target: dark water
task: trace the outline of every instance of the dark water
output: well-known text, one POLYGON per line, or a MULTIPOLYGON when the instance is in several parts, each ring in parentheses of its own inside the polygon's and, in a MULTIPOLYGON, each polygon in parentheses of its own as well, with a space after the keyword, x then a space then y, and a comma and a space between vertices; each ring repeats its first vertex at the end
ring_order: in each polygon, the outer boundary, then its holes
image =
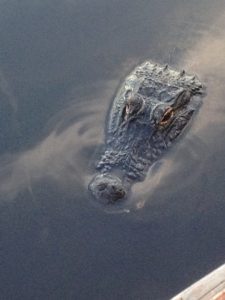
POLYGON ((225 202, 225 94, 224 90, 225 68, 225 1, 132 0, 84 0, 6 1, 0 0, 0 154, 0 283, 1 299, 150 299, 159 300, 168 299, 225 261, 225 224, 224 220, 225 202), (198 73, 208 87, 208 94, 200 111, 187 133, 161 162, 161 166, 149 175, 145 182, 135 186, 132 199, 119 211, 107 212, 95 206, 87 190, 87 184, 94 171, 93 165, 98 156, 103 137, 106 112, 121 80, 138 63, 149 58, 163 63, 167 63, 198 73))

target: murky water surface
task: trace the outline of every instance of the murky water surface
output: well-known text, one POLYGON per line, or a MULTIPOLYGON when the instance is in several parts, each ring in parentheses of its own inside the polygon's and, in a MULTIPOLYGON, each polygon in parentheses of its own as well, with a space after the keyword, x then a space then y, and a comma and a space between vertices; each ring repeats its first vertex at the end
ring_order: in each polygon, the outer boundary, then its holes
POLYGON ((132 0, 86 0, 6 1, 0 0, 0 7, 0 222, 1 254, 0 283, 2 299, 148 299, 161 300, 169 298, 205 274, 225 261, 225 229, 224 222, 225 200, 225 89, 225 6, 224 1, 132 0), (104 136, 105 120, 109 106, 121 81, 132 68, 145 59, 150 59, 196 73, 207 86, 207 96, 196 118, 185 134, 157 166, 151 169, 145 182, 134 185, 133 196, 120 209, 108 211, 97 207, 87 190, 87 185, 94 172, 95 161, 99 158, 104 136))

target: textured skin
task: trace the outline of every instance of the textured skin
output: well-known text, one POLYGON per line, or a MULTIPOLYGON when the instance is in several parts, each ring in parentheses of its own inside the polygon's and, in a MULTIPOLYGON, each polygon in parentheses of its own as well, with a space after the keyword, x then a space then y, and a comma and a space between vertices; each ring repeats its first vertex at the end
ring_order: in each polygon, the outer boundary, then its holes
POLYGON ((195 110, 199 107, 201 101, 199 96, 203 94, 203 88, 201 83, 198 78, 192 75, 188 75, 183 71, 179 72, 169 67, 147 61, 136 67, 130 75, 125 80, 118 92, 115 98, 110 111, 108 125, 106 130, 105 151, 97 165, 100 174, 95 177, 90 184, 89 188, 97 200, 103 203, 113 203, 118 200, 125 198, 130 189, 131 184, 136 181, 143 181, 149 168, 173 142, 180 134, 190 119, 195 110))

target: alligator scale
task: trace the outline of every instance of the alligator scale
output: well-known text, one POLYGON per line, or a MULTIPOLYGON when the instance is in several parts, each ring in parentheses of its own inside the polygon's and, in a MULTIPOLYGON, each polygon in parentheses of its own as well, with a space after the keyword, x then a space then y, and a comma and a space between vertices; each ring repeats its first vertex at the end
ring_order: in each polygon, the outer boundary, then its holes
POLYGON ((105 151, 96 167, 99 172, 93 179, 89 185, 89 189, 97 200, 102 203, 111 204, 123 199, 127 197, 133 183, 144 180, 147 173, 150 167, 173 143, 182 132, 201 103, 201 95, 203 95, 203 86, 197 77, 192 75, 186 74, 185 71, 178 71, 168 66, 164 66, 147 61, 135 68, 132 72, 125 80, 119 90, 114 100, 109 113, 109 119, 106 130, 105 147, 105 151))

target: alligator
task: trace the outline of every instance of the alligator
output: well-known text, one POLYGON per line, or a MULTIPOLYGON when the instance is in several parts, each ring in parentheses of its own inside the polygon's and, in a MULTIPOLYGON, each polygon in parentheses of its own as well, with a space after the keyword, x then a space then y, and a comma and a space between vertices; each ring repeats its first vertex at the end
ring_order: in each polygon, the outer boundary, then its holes
POLYGON ((193 114, 200 107, 201 101, 205 88, 198 78, 194 75, 187 74, 184 70, 178 71, 167 65, 156 64, 150 61, 146 61, 135 68, 125 80, 121 86, 111 106, 108 117, 109 119, 105 134, 105 148, 102 156, 96 167, 99 173, 93 178, 89 185, 89 189, 97 201, 104 204, 113 204, 119 201, 120 202, 128 197, 133 183, 144 180, 150 167, 174 142, 183 131, 186 126, 192 118, 193 114))

